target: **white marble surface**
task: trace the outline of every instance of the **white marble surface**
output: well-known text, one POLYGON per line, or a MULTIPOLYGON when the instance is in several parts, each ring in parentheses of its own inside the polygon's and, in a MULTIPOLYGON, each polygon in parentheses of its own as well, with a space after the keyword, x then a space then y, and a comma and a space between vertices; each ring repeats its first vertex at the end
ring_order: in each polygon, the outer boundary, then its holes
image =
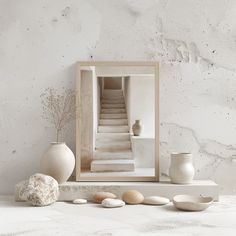
POLYGON ((100 205, 92 204, 78 205, 62 202, 58 202, 53 205, 46 207, 34 207, 30 206, 26 203, 17 203, 8 198, 1 198, 0 203, 0 235, 21 235, 44 236, 64 235, 87 236, 94 235, 99 236, 116 236, 125 235, 134 236, 142 235, 187 236, 196 236, 200 235, 215 236, 220 236, 224 235, 231 236, 236 236, 236 226, 235 222, 236 216, 236 196, 222 196, 220 202, 216 202, 204 212, 183 212, 175 210, 171 202, 164 206, 128 205, 121 208, 109 209, 102 208, 100 205))
MULTIPOLYGON (((55 132, 48 123, 41 118, 42 111, 39 96, 47 86, 74 88, 75 69, 74 64, 77 60, 160 60, 161 100, 160 113, 161 125, 161 172, 167 174, 169 162, 169 153, 173 151, 193 151, 196 170, 196 179, 213 179, 220 185, 221 193, 236 194, 236 188, 236 131, 236 107, 235 103, 236 93, 236 23, 235 19, 236 9, 236 0, 230 0, 84 0, 33 0, 0 0, 0 153, 0 194, 13 194, 14 184, 39 171, 39 160, 49 143, 55 139, 55 132)), ((63 134, 63 139, 74 152, 75 140, 74 123, 63 134)))

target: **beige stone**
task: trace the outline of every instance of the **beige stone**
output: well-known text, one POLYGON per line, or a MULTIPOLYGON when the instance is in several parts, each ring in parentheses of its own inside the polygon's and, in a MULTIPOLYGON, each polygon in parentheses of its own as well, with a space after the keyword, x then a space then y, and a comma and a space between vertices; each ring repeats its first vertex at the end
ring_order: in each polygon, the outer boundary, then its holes
POLYGON ((129 204, 139 204, 143 202, 144 198, 144 196, 139 192, 135 190, 131 190, 124 192, 122 196, 123 201, 124 201, 129 204))
POLYGON ((105 199, 107 198, 114 199, 116 198, 116 195, 110 192, 98 192, 94 193, 92 197, 92 201, 96 203, 100 203, 105 199))

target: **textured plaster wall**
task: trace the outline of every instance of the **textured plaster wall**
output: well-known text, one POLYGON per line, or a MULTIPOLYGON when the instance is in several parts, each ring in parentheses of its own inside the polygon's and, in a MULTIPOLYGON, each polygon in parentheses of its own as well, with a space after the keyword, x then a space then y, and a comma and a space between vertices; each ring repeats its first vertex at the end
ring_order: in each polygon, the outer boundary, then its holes
MULTIPOLYGON (((236 193, 236 162, 233 161, 236 154, 236 59, 236 0, 153 0, 50 0, 0 0, 0 194, 12 194, 14 184, 39 170, 39 159, 49 142, 54 140, 54 132, 51 126, 40 117, 42 112, 39 96, 47 86, 62 87, 74 87, 75 71, 74 63, 78 60, 158 60, 162 62, 160 76, 161 82, 161 172, 167 174, 170 151, 193 151, 197 178, 210 178, 220 184, 221 193, 236 193)), ((63 138, 74 151, 74 124, 71 124, 63 134, 63 138)))

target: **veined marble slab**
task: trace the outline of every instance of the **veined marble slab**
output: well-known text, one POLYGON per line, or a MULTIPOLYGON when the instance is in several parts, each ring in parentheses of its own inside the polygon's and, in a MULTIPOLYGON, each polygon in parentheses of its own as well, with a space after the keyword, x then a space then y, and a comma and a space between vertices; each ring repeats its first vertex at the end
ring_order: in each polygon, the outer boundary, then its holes
MULTIPOLYGON (((145 196, 149 196, 154 195, 166 197, 172 200, 173 197, 178 194, 189 194, 197 196, 201 195, 204 196, 211 196, 216 202, 219 199, 218 186, 216 183, 210 180, 196 180, 191 184, 186 185, 172 184, 168 181, 162 182, 67 182, 63 184, 59 185, 60 194, 59 201, 71 201, 78 198, 85 198, 90 200, 92 193, 99 191, 106 191, 111 192, 115 194, 120 198, 124 191, 134 189, 139 191, 145 196)), ((19 197, 19 190, 21 186, 21 182, 20 184, 16 185, 15 192, 15 201, 22 201, 19 197)))
POLYGON ((118 236, 122 235, 135 236, 191 236, 195 235, 210 236, 232 236, 236 235, 236 226, 235 222, 236 216, 236 196, 221 196, 219 202, 214 202, 206 211, 200 212, 184 212, 176 210, 172 203, 162 206, 132 205, 127 205, 121 208, 109 209, 100 207, 100 205, 91 203, 82 205, 60 202, 54 204, 46 207, 34 207, 25 202, 16 202, 11 198, 0 198, 0 235, 50 236, 62 236, 66 235, 73 236, 118 236))

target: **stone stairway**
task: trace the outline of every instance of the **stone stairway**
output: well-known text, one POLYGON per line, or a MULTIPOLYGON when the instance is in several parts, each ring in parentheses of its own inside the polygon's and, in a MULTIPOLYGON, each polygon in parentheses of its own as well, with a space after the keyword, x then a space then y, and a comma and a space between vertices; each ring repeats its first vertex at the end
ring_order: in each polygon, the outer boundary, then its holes
POLYGON ((95 152, 94 150, 93 160, 91 163, 91 172, 109 172, 134 171, 135 166, 132 154, 131 144, 127 116, 124 99, 123 95, 122 90, 112 90, 104 90, 101 102, 100 118, 99 121, 98 132, 96 137, 95 152))

